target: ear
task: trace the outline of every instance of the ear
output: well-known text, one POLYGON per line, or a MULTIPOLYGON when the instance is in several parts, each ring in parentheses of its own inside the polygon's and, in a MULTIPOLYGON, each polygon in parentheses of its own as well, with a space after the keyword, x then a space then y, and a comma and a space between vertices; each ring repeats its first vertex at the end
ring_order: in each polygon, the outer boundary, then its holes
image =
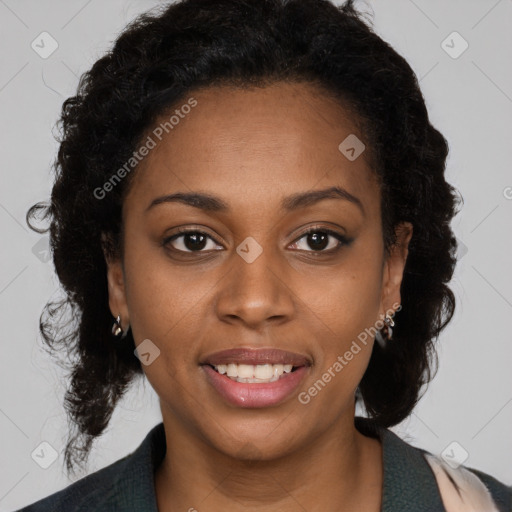
POLYGON ((108 285, 109 305, 110 311, 114 318, 121 317, 121 327, 125 333, 128 330, 130 322, 126 298, 124 272, 121 259, 113 248, 112 240, 103 233, 101 238, 102 242, 103 251, 107 267, 107 277, 108 285))
POLYGON ((384 263, 382 287, 381 306, 383 313, 392 310, 396 310, 401 301, 400 289, 404 270, 408 254, 408 247, 413 231, 413 225, 409 222, 402 222, 395 228, 396 238, 396 243, 391 247, 390 252, 384 263))

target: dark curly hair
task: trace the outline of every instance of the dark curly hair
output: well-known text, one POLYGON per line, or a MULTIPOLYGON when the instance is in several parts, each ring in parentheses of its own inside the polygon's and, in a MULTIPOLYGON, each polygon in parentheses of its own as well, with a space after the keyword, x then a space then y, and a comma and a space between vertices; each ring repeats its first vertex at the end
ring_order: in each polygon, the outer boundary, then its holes
POLYGON ((105 431, 117 403, 136 376, 144 375, 130 330, 120 344, 112 340, 111 329, 113 318, 109 309, 105 255, 123 257, 122 205, 136 169, 99 200, 95 193, 131 156, 156 120, 196 89, 213 86, 262 87, 279 81, 313 83, 320 94, 330 94, 348 108, 364 134, 373 170, 381 185, 383 238, 387 252, 396 242, 393 229, 403 220, 414 225, 401 287, 402 309, 398 314, 393 340, 384 348, 375 343, 368 367, 358 387, 358 400, 374 424, 389 428, 406 418, 419 400, 422 386, 430 381, 438 368, 434 342, 453 315, 456 299, 446 284, 451 280, 456 261, 457 242, 449 225, 461 196, 444 178, 448 144, 443 135, 431 125, 417 78, 408 63, 374 32, 371 22, 348 1, 338 7, 327 0, 184 0, 140 14, 117 38, 111 50, 81 76, 76 95, 65 100, 58 123, 61 128, 60 147, 53 168, 56 174, 50 203, 37 203, 27 213, 27 223, 38 232, 49 232, 54 265, 66 295, 63 300, 48 302, 40 318, 41 335, 53 354, 67 352, 70 383, 64 398, 70 429, 64 456, 68 473, 87 461, 93 440, 105 431), (48 229, 39 229, 30 222, 41 216, 50 220, 48 229))

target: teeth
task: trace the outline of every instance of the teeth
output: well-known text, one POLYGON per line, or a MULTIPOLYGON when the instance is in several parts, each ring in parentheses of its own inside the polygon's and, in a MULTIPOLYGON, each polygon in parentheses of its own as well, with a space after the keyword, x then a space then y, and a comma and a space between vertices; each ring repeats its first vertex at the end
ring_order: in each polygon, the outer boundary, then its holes
POLYGON ((217 372, 221 374, 225 374, 233 380, 240 382, 249 383, 274 382, 278 380, 284 373, 290 373, 294 366, 290 364, 267 364, 259 365, 237 364, 230 363, 228 364, 213 365, 217 372))
MULTIPOLYGON (((254 366, 254 377, 263 380, 267 380, 272 378, 278 371, 278 367, 281 366, 281 375, 283 372, 282 365, 274 365, 267 364, 261 365, 254 366)), ((238 375, 241 377, 244 375, 238 375)))
POLYGON ((238 377, 243 378, 251 378, 255 377, 260 378, 262 377, 256 377, 254 369, 252 365, 243 364, 239 364, 238 367, 238 377))
POLYGON ((238 377, 238 369, 237 365, 233 364, 228 364, 227 367, 227 376, 230 377, 238 377))
POLYGON ((221 374, 226 374, 227 370, 227 365, 219 365, 215 367, 217 371, 221 374))

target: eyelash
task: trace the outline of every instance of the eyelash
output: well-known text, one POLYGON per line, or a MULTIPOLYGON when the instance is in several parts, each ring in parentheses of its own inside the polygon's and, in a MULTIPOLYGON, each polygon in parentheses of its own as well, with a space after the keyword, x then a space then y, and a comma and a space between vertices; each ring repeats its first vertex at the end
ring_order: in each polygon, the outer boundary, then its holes
MULTIPOLYGON (((345 236, 337 232, 324 227, 312 227, 300 235, 292 244, 296 244, 305 237, 313 233, 321 233, 329 235, 338 240, 339 244, 334 248, 327 250, 322 250, 318 251, 312 250, 304 250, 298 249, 299 252, 305 252, 317 255, 327 254, 329 255, 338 252, 343 246, 347 246, 354 240, 345 236)), ((177 232, 171 236, 164 239, 162 245, 166 247, 173 241, 187 234, 195 234, 204 235, 218 245, 222 245, 210 235, 203 231, 190 228, 179 228, 177 232)), ((202 250, 196 251, 184 251, 170 247, 171 250, 183 254, 204 253, 211 252, 202 250)))

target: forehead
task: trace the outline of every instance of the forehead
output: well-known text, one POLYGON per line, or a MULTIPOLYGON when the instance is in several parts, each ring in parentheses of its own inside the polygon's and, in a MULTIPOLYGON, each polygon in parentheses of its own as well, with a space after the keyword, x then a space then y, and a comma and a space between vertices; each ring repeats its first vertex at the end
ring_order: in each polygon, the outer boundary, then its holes
POLYGON ((294 193, 338 184, 370 206, 378 200, 379 189, 374 176, 368 165, 365 150, 356 158, 347 158, 346 146, 356 144, 356 152, 361 150, 364 139, 357 126, 356 120, 342 104, 320 89, 309 83, 277 83, 266 87, 245 89, 225 86, 200 89, 191 92, 169 112, 162 115, 146 134, 154 140, 155 146, 139 165, 132 187, 137 193, 137 200, 149 202, 157 195, 174 192, 207 191, 224 199, 235 208, 247 206, 248 199, 256 206, 268 205, 273 197, 278 202, 283 197, 294 193), (195 103, 192 108, 180 108, 195 103))

